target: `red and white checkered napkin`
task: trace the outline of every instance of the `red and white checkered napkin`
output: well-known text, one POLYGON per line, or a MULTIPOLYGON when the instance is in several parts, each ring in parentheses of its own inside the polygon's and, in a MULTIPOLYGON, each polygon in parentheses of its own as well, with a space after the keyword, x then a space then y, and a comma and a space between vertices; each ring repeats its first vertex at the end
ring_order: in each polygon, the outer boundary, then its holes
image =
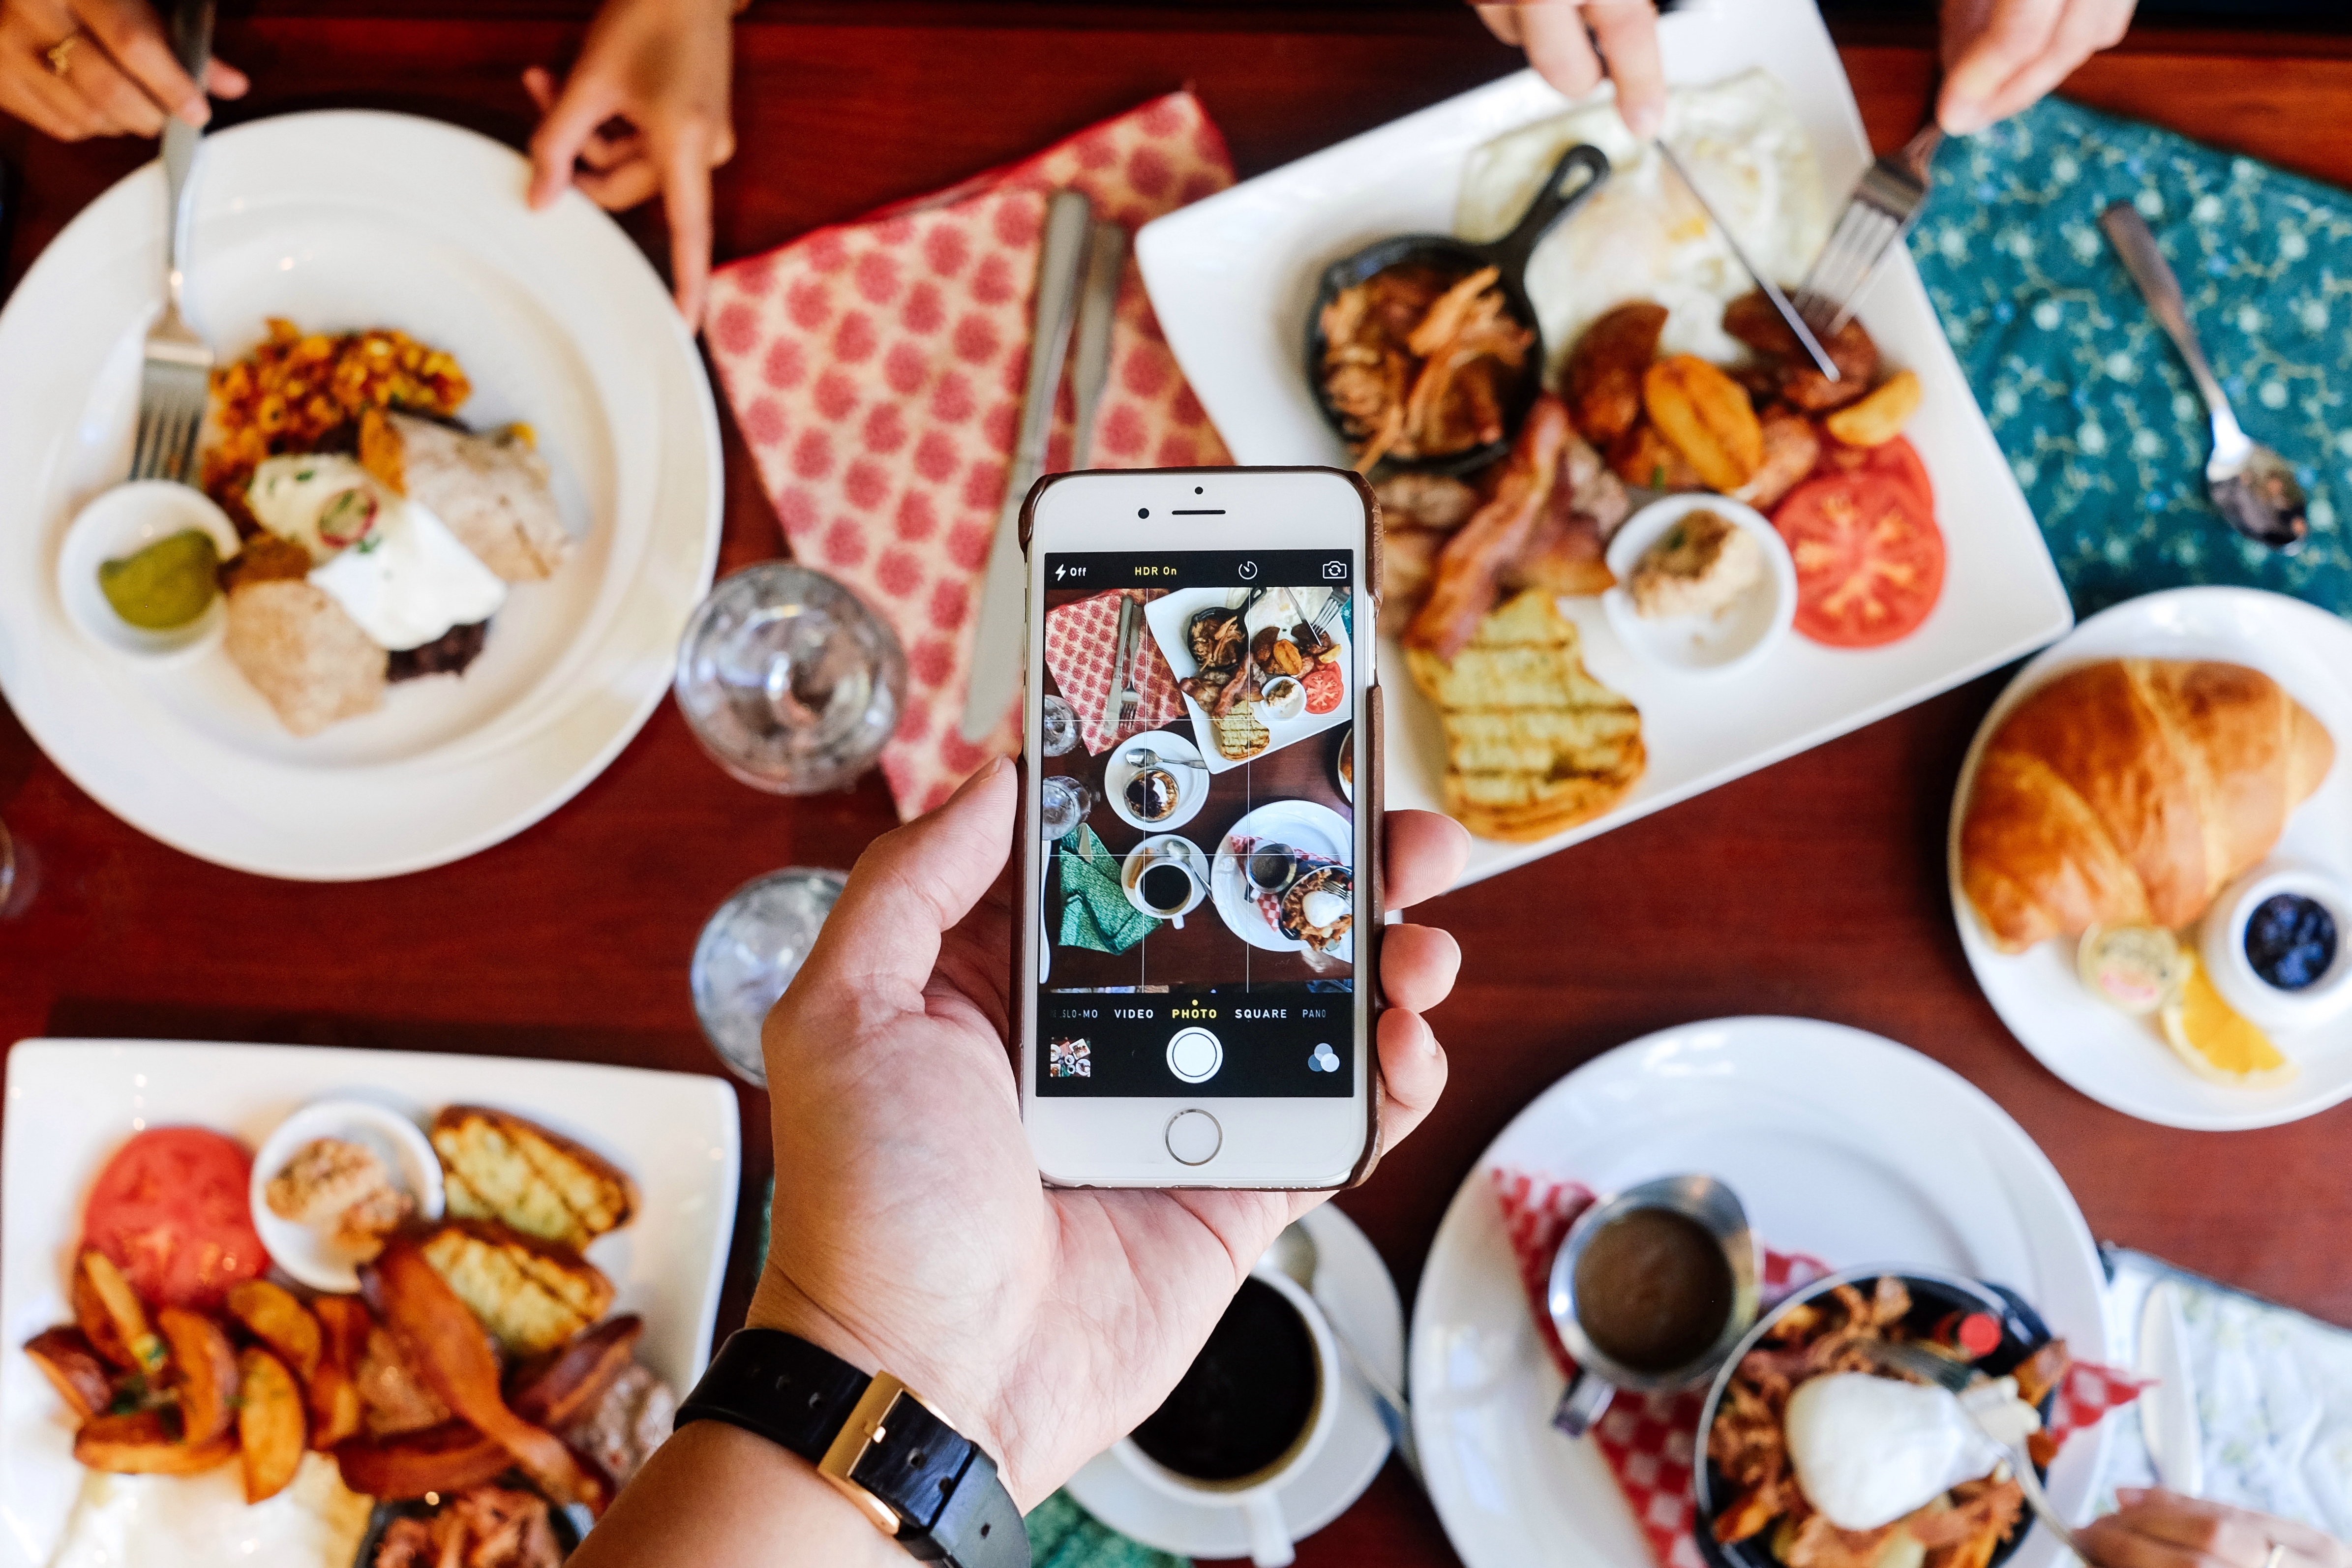
MULTIPOLYGON (((1230 185, 1234 173, 1222 136, 1192 94, 1178 92, 1085 131, 1034 156, 935 195, 810 234, 772 252, 722 268, 711 279, 708 335, 711 356, 795 558, 839 578, 895 627, 908 656, 908 710, 881 762, 902 818, 930 809, 991 754, 1014 751, 1020 728, 1016 702, 984 744, 966 743, 959 733, 985 564, 1001 505, 1029 352, 1031 304, 1044 212, 1050 192, 1067 186, 1087 194, 1097 216, 1130 227, 1230 185)), ((1065 384, 1047 468, 1219 465, 1231 460, 1178 369, 1130 259, 1118 306, 1109 373, 1090 454, 1072 455, 1068 385, 1065 384)))
MULTIPOLYGON (((1693 1537, 1696 1511, 1694 1469, 1698 1421, 1705 1401, 1704 1390, 1643 1396, 1620 1394, 1591 1434, 1662 1568, 1706 1568, 1693 1537)), ((1539 1339, 1565 1375, 1574 1377, 1576 1367, 1552 1326, 1548 1305, 1549 1271, 1560 1240, 1595 1195, 1580 1184, 1497 1166, 1491 1175, 1539 1339)), ((2096 1422, 2111 1408, 2135 1399, 2144 1384, 2109 1368, 2076 1363, 2061 1390, 2050 1430, 2058 1440, 2096 1422)), ((1834 1271, 1831 1266, 1807 1255, 1781 1253, 1767 1247, 1759 1294, 1766 1305, 1834 1271)))
POLYGON ((1139 701, 1135 717, 1125 727, 1115 726, 1115 694, 1110 688, 1115 672, 1120 598, 1127 594, 1141 604, 1163 595, 1160 591, 1116 590, 1057 607, 1045 616, 1045 657, 1057 686, 1078 717, 1082 742, 1089 754, 1100 754, 1128 736, 1153 730, 1181 715, 1184 708, 1172 672, 1148 627, 1139 627, 1139 701))

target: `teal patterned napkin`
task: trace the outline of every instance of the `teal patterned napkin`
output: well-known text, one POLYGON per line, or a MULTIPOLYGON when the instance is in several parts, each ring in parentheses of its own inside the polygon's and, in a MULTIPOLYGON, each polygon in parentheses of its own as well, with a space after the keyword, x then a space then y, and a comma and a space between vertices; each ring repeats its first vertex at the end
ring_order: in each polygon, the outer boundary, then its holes
POLYGON ((2339 615, 2352 613, 2352 558, 2336 498, 2352 495, 2352 195, 2159 129, 2052 100, 1975 136, 1947 143, 1936 164, 1934 191, 1910 238, 1915 259, 1975 394, 2032 508, 2080 616, 2149 591, 2198 583, 2252 585, 2300 596, 2339 615), (2231 532, 2204 496, 2210 427, 2186 372, 2096 225, 2104 206, 2128 198, 2147 220, 2181 282, 2191 319, 2243 427, 2294 463, 2309 497, 2310 538, 2299 555, 2284 558, 2231 532))
POLYGON ((1056 844, 1059 884, 1064 902, 1058 939, 1059 944, 1118 954, 1128 950, 1160 928, 1160 921, 1137 909, 1123 891, 1121 859, 1110 852, 1092 828, 1083 823, 1056 844))

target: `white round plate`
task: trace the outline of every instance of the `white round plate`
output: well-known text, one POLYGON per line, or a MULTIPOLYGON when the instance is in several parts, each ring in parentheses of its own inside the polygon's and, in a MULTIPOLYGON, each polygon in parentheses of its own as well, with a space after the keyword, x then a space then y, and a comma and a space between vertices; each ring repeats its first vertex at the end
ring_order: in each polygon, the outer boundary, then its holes
MULTIPOLYGON (((1318 1258, 1315 1295, 1327 1318, 1373 1367, 1391 1378, 1402 1375, 1404 1357, 1402 1313, 1394 1284, 1372 1245, 1344 1214, 1328 1204, 1307 1214, 1299 1222, 1315 1241, 1318 1258)), ((1101 1522, 1150 1547, 1199 1559, 1247 1558, 1250 1547, 1240 1510, 1190 1502, 1153 1490, 1107 1452, 1092 1460, 1066 1483, 1070 1494, 1101 1522)), ((1371 1483, 1390 1452, 1389 1440, 1372 1402, 1356 1376, 1344 1375, 1335 1425, 1319 1455, 1277 1494, 1287 1526, 1298 1540, 1326 1526, 1354 1502, 1371 1483)))
POLYGON ((1105 767, 1105 796, 1115 815, 1128 825, 1147 833, 1170 832, 1190 822, 1206 803, 1212 775, 1202 769, 1184 765, 1183 759, 1202 760, 1201 751, 1191 740, 1169 731, 1154 731, 1118 743, 1105 767), (1124 761, 1126 752, 1140 745, 1161 756, 1164 770, 1177 781, 1179 804, 1169 816, 1156 822, 1147 821, 1130 811, 1124 794, 1138 771, 1124 761))
MULTIPOLYGON (((1801 1018, 1748 1017, 1694 1024, 1633 1041, 1583 1066, 1537 1097, 1485 1151, 1454 1197, 1432 1247, 1414 1308, 1410 1365, 1412 1419, 1432 1498, 1466 1568, 1653 1568, 1653 1559, 1621 1492, 1591 1439, 1570 1441, 1549 1424, 1564 1383, 1539 1342, 1495 1197, 1493 1173, 1498 1165, 1581 1182, 1602 1194, 1653 1177, 1692 1172, 1714 1174, 1733 1186, 1765 1244, 1841 1265, 1912 1262, 2002 1283, 2021 1292, 2084 1361, 2107 1359, 2099 1261, 2090 1233, 2063 1181, 2022 1130, 1984 1094, 1930 1058, 1861 1030, 1801 1018)), ((2079 1520, 2091 1501, 2105 1435, 2095 1431, 2070 1441, 2051 1470, 2048 1489, 2063 1513, 2079 1520)), ((2011 1560, 2015 1568, 2053 1568, 2063 1549, 2038 1531, 2011 1560)))
MULTIPOLYGON (((1247 814, 1231 828, 1214 856, 1211 889, 1218 911, 1236 935, 1254 946, 1269 951, 1291 952, 1305 951, 1306 942, 1286 936, 1269 921, 1248 889, 1240 857, 1226 852, 1225 846, 1238 836, 1278 842, 1349 865, 1352 861, 1350 828, 1344 818, 1318 802, 1278 801, 1247 814)), ((1352 963, 1352 931, 1332 956, 1352 963)))
POLYGON ((2237 1089, 2201 1079, 2179 1061, 2150 1020, 2133 1018, 2098 1001, 2077 979, 2074 942, 2054 939, 2016 956, 1996 951, 1961 890, 1958 871, 1959 829, 1975 770, 1991 734, 2025 695, 2071 667, 2122 657, 2224 660, 2263 669, 2315 715, 2336 740, 2337 760, 2317 792, 2293 812, 2272 858, 2300 860, 2352 877, 2352 625, 2301 601, 2267 592, 2232 587, 2189 587, 2145 595, 2101 612, 2024 667, 1990 710, 1966 757, 1955 794, 1948 831, 1948 870, 1960 940, 1979 983, 2008 1027, 2051 1071, 2084 1094, 2126 1114, 2160 1124, 2200 1131, 2247 1130, 2296 1121, 2352 1097, 2352 1018, 2271 1037, 2299 1072, 2273 1088, 2237 1089))
POLYGON ((577 194, 538 214, 522 203, 529 167, 517 153, 465 130, 402 115, 341 111, 268 118, 206 137, 197 174, 188 312, 224 362, 249 351, 274 315, 318 331, 394 326, 455 354, 475 388, 459 415, 476 426, 524 419, 534 426, 575 551, 553 579, 517 586, 467 674, 395 686, 383 710, 305 741, 289 735, 217 647, 184 662, 140 665, 110 657, 73 633, 57 590, 55 563, 69 519, 127 471, 144 332, 162 299, 163 188, 156 164, 128 176, 78 216, 36 261, 0 321, 0 687, 37 742, 69 777, 126 822, 188 854, 257 874, 330 881, 389 876, 455 860, 517 833, 573 795, 633 737, 667 689, 677 638, 712 577, 723 492, 716 416, 701 362, 654 271, 616 226, 577 194))

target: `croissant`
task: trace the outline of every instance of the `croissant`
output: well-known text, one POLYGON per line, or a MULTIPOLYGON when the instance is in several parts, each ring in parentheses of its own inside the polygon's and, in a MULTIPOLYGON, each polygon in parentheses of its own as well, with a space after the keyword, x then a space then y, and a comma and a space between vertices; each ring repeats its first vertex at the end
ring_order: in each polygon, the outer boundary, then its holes
POLYGON ((2333 762, 2334 742, 2322 724, 2268 676, 2229 663, 2126 659, 2071 670, 2031 694, 2003 721, 1979 762, 1960 831, 1960 885, 1999 950, 2016 953, 2053 935, 2075 936, 2093 924, 2146 923, 2179 930, 2193 922, 2222 888, 2269 853, 2293 808, 2315 791, 2333 762))

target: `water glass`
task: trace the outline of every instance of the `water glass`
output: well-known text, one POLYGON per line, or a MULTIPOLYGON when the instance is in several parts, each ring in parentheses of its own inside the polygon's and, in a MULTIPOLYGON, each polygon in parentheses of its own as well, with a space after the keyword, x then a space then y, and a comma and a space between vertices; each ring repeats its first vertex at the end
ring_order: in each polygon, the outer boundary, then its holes
POLYGON ((738 889, 714 912, 701 932, 691 962, 690 983, 698 1017, 709 1044, 730 1068, 754 1085, 766 1085, 761 1037, 764 1020, 806 959, 845 882, 843 873, 828 869, 793 867, 759 878, 738 889))
POLYGON ((721 580, 697 610, 681 641, 674 681, 676 700, 701 745, 730 775, 753 787, 778 794, 812 794, 847 785, 874 763, 903 713, 907 676, 904 654, 894 631, 850 592, 830 577, 787 562, 769 562, 740 570, 721 580))
POLYGON ((1042 753, 1048 756, 1065 755, 1075 750, 1080 742, 1079 727, 1075 709, 1060 696, 1049 694, 1043 699, 1040 731, 1040 746, 1042 753))
POLYGON ((1076 779, 1056 775, 1045 778, 1041 784, 1040 826, 1045 839, 1050 842, 1064 838, 1081 823, 1093 805, 1092 792, 1076 779))

